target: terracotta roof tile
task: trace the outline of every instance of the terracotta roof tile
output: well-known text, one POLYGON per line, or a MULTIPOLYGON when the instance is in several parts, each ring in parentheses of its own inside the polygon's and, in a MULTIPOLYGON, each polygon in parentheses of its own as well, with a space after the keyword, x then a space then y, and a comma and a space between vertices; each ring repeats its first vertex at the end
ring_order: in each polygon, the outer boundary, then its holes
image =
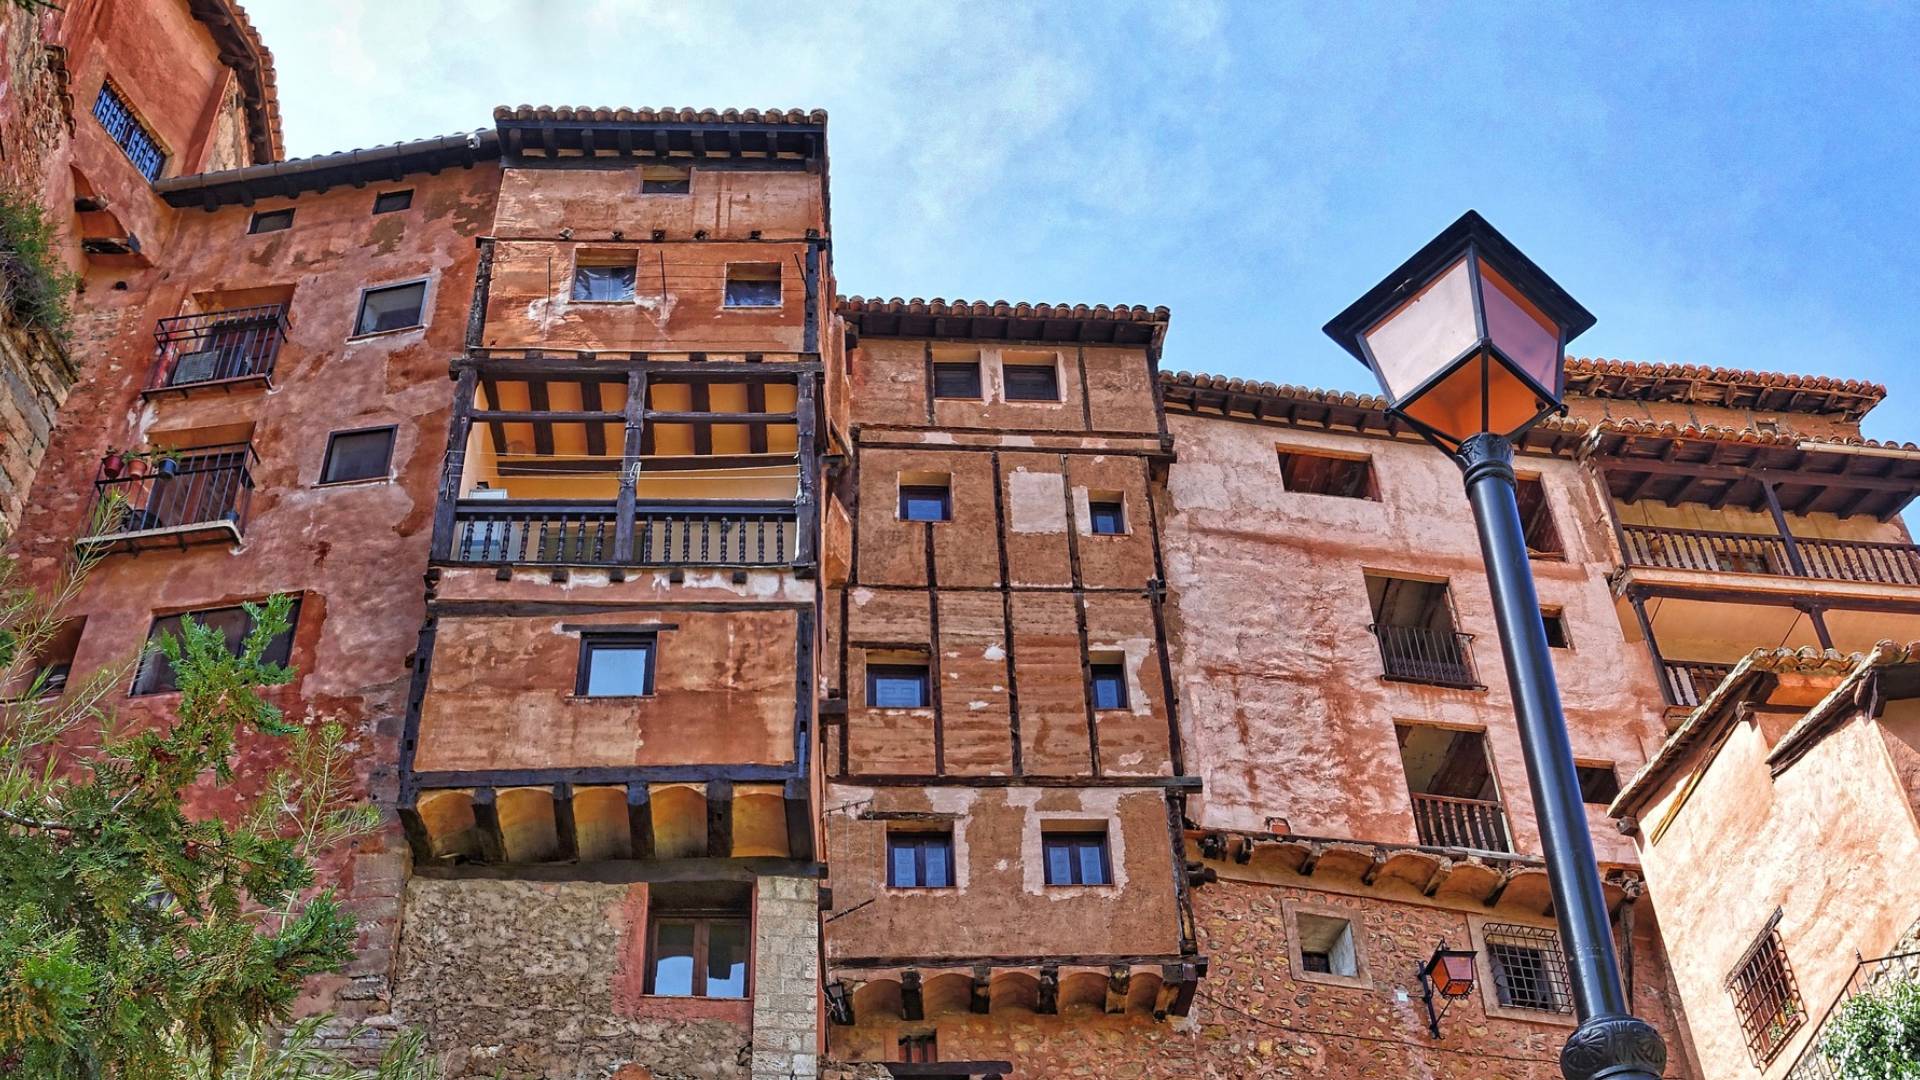
POLYGON ((1163 322, 1170 319, 1170 311, 1165 305, 1149 309, 1140 305, 1095 306, 1020 302, 926 299, 870 298, 856 295, 837 297, 837 308, 842 314, 855 313, 952 316, 1118 320, 1129 322, 1163 322))
POLYGON ((1854 394, 1878 400, 1885 397, 1887 390, 1884 385, 1857 380, 1697 365, 1631 361, 1607 358, 1572 357, 1565 362, 1569 377, 1601 374, 1699 381, 1760 387, 1799 389, 1813 392, 1854 394))
POLYGON ((273 57, 241 5, 233 0, 197 0, 189 6, 195 17, 201 21, 225 52, 254 53, 260 59, 254 73, 258 86, 246 88, 256 92, 248 102, 250 119, 257 129, 256 151, 265 150, 258 163, 280 161, 285 148, 273 57), (264 140, 264 148, 257 144, 264 140))
POLYGON ((503 105, 495 107, 493 114, 495 121, 516 120, 574 121, 589 120, 600 122, 770 124, 824 124, 827 120, 826 110, 776 109, 715 110, 680 107, 648 108, 568 106, 536 106, 523 104, 516 107, 503 105))
POLYGON ((1920 450, 1920 446, 1910 442, 1885 441, 1856 436, 1813 438, 1785 433, 1762 432, 1753 429, 1711 425, 1678 424, 1670 421, 1654 421, 1635 418, 1607 418, 1594 425, 1597 431, 1666 438, 1695 439, 1710 441, 1751 443, 1756 445, 1797 446, 1810 443, 1890 450, 1920 450))

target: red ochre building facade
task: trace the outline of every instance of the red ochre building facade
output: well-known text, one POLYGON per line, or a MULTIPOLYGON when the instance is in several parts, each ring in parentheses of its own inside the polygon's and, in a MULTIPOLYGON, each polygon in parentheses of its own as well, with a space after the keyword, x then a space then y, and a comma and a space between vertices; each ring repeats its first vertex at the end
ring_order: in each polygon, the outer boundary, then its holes
MULTIPOLYGON (((48 662, 81 674, 131 656, 171 619, 287 592, 300 602, 286 653, 300 675, 273 698, 300 722, 348 727, 359 794, 389 812, 390 827, 323 868, 362 921, 360 957, 303 1003, 337 1015, 340 1044, 364 1049, 418 1025, 454 1076, 1551 1076, 1574 1018, 1476 540, 1454 467, 1388 418, 1376 397, 1163 371, 1167 309, 865 299, 836 293, 824 113, 502 107, 480 131, 283 161, 270 55, 229 0, 78 0, 60 12, 6 14, 8 183, 40 193, 82 278, 69 378, 12 389, 30 491, 8 505, 15 551, 43 581, 78 547, 103 556, 48 662), (1477 984, 1430 1029, 1418 971, 1441 945, 1474 953, 1477 984)), ((1827 1005, 1863 983, 1851 958, 1912 951, 1911 846, 1915 739, 1897 703, 1920 693, 1910 651, 1875 642, 1920 638, 1920 556, 1897 515, 1920 488, 1920 450, 1863 440, 1858 425, 1884 389, 1838 379, 1572 359, 1568 416, 1541 423, 1520 448, 1521 503, 1631 1005, 1666 1035, 1673 1078, 1788 1074, 1827 1005), (1797 1013, 1728 987, 1768 940, 1800 971, 1797 1013), (1811 814, 1836 813, 1840 853, 1788 815, 1756 870, 1749 830, 1776 785, 1811 814), (1866 760, 1889 778, 1838 810, 1817 795, 1866 760), (1886 858, 1890 878, 1869 897, 1835 882, 1846 862, 1886 858)), ((121 710, 163 724, 175 699, 155 672, 132 679, 121 710)), ((247 743, 242 779, 264 776, 276 747, 247 743)))

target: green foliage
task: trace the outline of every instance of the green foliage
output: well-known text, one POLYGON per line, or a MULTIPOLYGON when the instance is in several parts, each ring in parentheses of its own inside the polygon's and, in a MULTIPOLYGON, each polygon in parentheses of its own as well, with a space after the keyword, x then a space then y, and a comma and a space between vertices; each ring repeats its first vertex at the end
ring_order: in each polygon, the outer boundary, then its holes
POLYGON ((63 342, 70 336, 72 318, 71 297, 80 278, 66 269, 59 256, 53 224, 40 205, 25 193, 0 189, 0 307, 22 324, 44 330, 63 342))
POLYGON ((1840 1080, 1920 1080, 1920 980, 1904 979, 1863 992, 1842 1005, 1826 1024, 1819 1047, 1840 1080))
POLYGON ((396 1043, 391 1072, 354 1071, 318 1047, 319 1020, 302 1021, 281 1039, 304 978, 341 969, 352 954, 356 925, 328 892, 315 890, 314 857, 374 831, 379 816, 351 801, 344 729, 291 725, 261 691, 290 681, 291 670, 263 659, 271 639, 288 626, 291 600, 281 596, 248 608, 255 626, 236 657, 218 632, 185 619, 180 636, 160 643, 181 688, 174 719, 164 725, 122 725, 105 703, 127 684, 130 662, 45 694, 45 677, 31 675, 88 567, 83 560, 45 594, 21 583, 12 559, 0 560, 0 713, 0 1075, 65 1080, 405 1080, 433 1075, 417 1036, 396 1043), (285 763, 251 800, 235 787, 235 744, 242 738, 283 740, 285 763), (241 809, 221 817, 188 809, 192 803, 241 809))

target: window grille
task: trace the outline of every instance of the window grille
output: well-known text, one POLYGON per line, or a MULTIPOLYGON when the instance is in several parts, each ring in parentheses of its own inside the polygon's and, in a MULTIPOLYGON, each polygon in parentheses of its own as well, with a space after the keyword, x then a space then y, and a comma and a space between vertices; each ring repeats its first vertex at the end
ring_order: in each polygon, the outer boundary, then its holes
POLYGON ((1753 944, 1748 949, 1727 980, 1727 988, 1733 999, 1754 1063, 1762 1067, 1780 1052, 1792 1035, 1806 1022, 1806 1012, 1778 933, 1781 912, 1776 910, 1753 944))
POLYGON ((101 88, 93 110, 94 115, 139 171, 150 181, 157 180, 164 166, 165 154, 158 141, 136 116, 131 108, 110 83, 104 83, 101 88))
POLYGON ((1554 1013, 1568 1013, 1573 1011, 1569 976, 1557 933, 1553 930, 1525 925, 1487 923, 1483 932, 1496 993, 1501 1006, 1554 1013))

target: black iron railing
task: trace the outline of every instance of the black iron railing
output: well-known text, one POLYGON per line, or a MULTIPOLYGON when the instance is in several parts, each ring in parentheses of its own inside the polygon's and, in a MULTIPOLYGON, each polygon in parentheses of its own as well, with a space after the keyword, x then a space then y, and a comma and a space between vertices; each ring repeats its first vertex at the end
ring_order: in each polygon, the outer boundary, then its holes
POLYGON ((1777 534, 1751 534, 1623 524, 1621 532, 1629 565, 1653 568, 1791 576, 1879 584, 1920 585, 1920 546, 1906 544, 1793 537, 1801 568, 1797 570, 1786 540, 1777 534))
POLYGON ((1473 635, 1420 627, 1373 624, 1368 628, 1377 638, 1386 678, 1458 688, 1480 689, 1482 685, 1478 680, 1471 660, 1470 645, 1473 635))
POLYGON ((159 320, 155 331, 157 354, 147 389, 168 389, 247 378, 269 377, 288 328, 284 305, 265 305, 224 311, 202 313, 159 320))
POLYGON ((1419 793, 1410 793, 1417 830, 1422 845, 1461 848, 1494 852, 1509 852, 1513 850, 1502 805, 1497 801, 1469 799, 1419 793))
POLYGON ((229 526, 235 538, 243 534, 254 484, 249 467, 258 461, 250 444, 229 444, 178 451, 170 456, 109 459, 97 477, 92 531, 82 540, 88 542, 179 534, 204 526, 218 528, 229 526))
POLYGON ((464 499, 455 505, 450 562, 502 565, 774 566, 791 564, 796 556, 798 534, 793 503, 743 502, 728 503, 663 501, 636 504, 628 552, 620 552, 619 508, 607 502, 525 502, 464 499))
POLYGON ((1733 669, 1734 664, 1696 661, 1664 661, 1663 674, 1669 699, 1675 706, 1698 707, 1733 669))
POLYGON ((1840 992, 1822 1015, 1794 1062, 1785 1075, 1785 1080, 1843 1080, 1831 1060, 1822 1052, 1820 1046, 1830 1021, 1837 1010, 1855 996, 1903 981, 1920 980, 1920 950, 1858 961, 1854 971, 1840 992))

